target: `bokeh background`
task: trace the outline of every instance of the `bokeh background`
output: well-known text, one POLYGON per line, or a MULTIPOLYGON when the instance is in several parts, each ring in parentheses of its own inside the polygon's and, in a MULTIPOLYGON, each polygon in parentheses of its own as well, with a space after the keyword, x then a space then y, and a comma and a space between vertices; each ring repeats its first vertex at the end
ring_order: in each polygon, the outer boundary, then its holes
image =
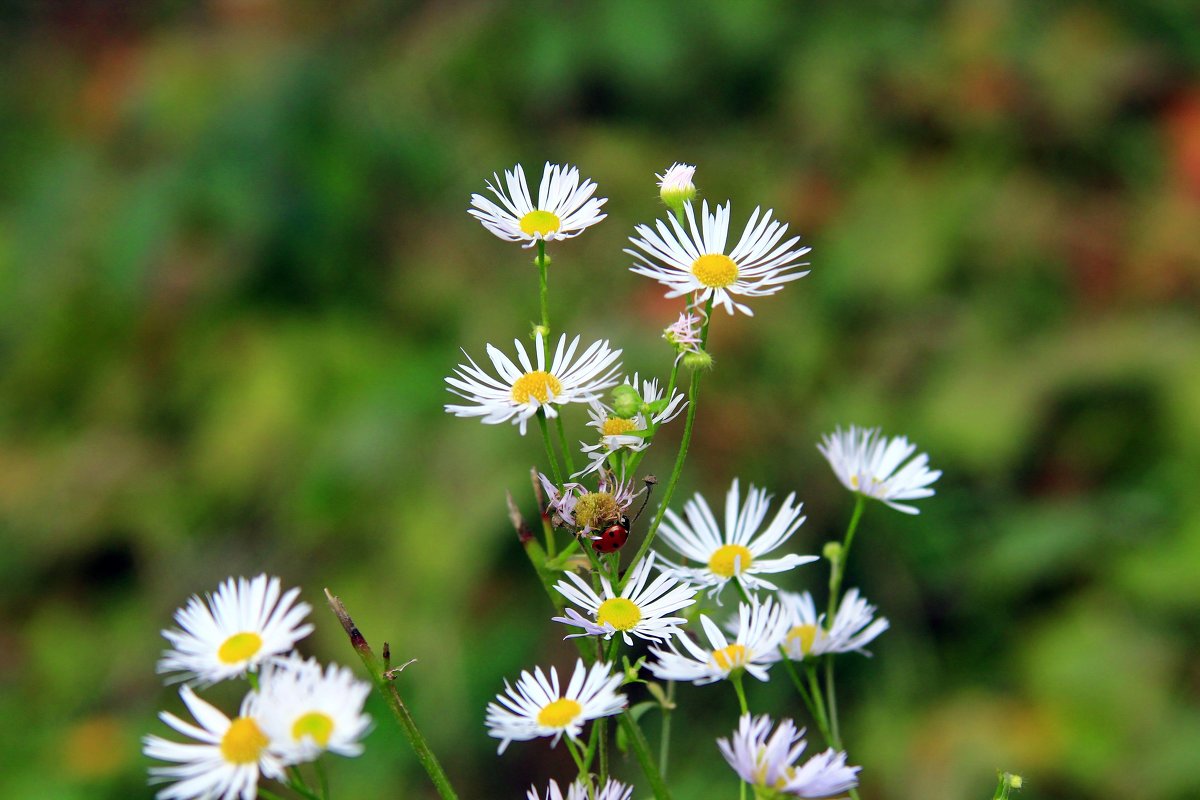
MULTIPOLYGON (((620 251, 634 224, 660 215, 653 175, 677 160, 697 164, 702 197, 733 201, 735 222, 769 205, 812 245, 812 274, 742 318, 717 317, 696 437, 678 499, 702 490, 719 503, 731 477, 801 495, 810 515, 794 547, 808 553, 840 534, 852 505, 813 446, 835 424, 864 423, 911 436, 945 474, 918 518, 870 507, 848 577, 893 621, 869 658, 843 664, 843 720, 870 799, 990 797, 996 767, 1025 774, 1030 798, 1195 798, 1200 790, 1200 135, 1200 30, 1189 2, 593 3, 101 2, 7 4, 1 13, 0 267, 0 795, 19 799, 149 797, 139 737, 167 731, 154 714, 180 704, 153 671, 174 608, 231 574, 277 573, 317 607, 306 653, 355 661, 320 593, 327 585, 345 599, 368 637, 417 662, 402 675, 403 690, 464 796, 522 796, 530 781, 570 776, 566 753, 533 742, 497 758, 482 725, 484 703, 522 667, 570 660, 503 514, 507 488, 533 513, 526 475, 539 456, 537 438, 445 416, 443 378, 467 351, 525 335, 538 310, 529 252, 491 237, 465 210, 492 171, 550 161, 578 164, 608 198, 606 222, 550 252, 554 320, 586 337, 611 336, 631 370, 664 375, 669 357, 658 335, 676 312, 620 251)), ((732 796, 736 786, 711 742, 734 727, 733 692, 685 688, 673 769, 678 798, 732 796)), ((432 797, 432 790, 379 705, 365 757, 331 764, 335 797, 432 797)), ((779 680, 751 690, 757 708, 801 714, 779 680)), ((677 427, 644 463, 667 474, 677 427)), ((820 589, 824 572, 810 567, 788 585, 820 589)), ((236 692, 211 694, 232 710, 236 692)))

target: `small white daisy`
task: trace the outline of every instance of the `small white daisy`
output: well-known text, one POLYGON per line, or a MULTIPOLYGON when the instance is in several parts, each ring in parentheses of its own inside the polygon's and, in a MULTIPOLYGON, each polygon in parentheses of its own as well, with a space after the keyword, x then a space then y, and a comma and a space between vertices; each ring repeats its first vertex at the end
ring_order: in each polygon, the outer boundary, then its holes
POLYGON ((793 505, 795 494, 788 494, 773 520, 761 534, 756 533, 766 517, 771 496, 751 485, 744 505, 739 508, 739 481, 734 479, 726 499, 724 532, 720 528, 705 498, 698 493, 685 504, 687 523, 669 508, 658 535, 672 548, 686 558, 704 565, 699 567, 670 566, 685 580, 699 585, 712 587, 712 593, 716 593, 735 576, 748 590, 775 589, 775 584, 756 576, 766 573, 778 573, 818 560, 817 556, 787 555, 769 560, 763 557, 784 543, 803 524, 802 504, 793 505))
POLYGON ((241 715, 231 721, 220 711, 195 695, 190 687, 182 686, 180 696, 200 727, 187 722, 168 712, 160 712, 160 718, 175 730, 201 743, 185 744, 150 735, 143 739, 145 755, 153 759, 172 762, 174 766, 150 767, 151 783, 172 782, 155 795, 160 800, 251 800, 256 797, 259 777, 280 778, 284 773, 284 764, 269 748, 270 741, 259 720, 249 713, 248 700, 243 702, 241 715))
MULTIPOLYGON (((589 466, 572 477, 579 477, 600 470, 612 453, 622 449, 635 452, 645 449, 649 444, 649 440, 639 433, 647 431, 651 424, 657 427, 676 418, 686 405, 685 395, 674 389, 671 398, 665 399, 656 379, 642 381, 639 408, 633 416, 628 418, 616 415, 613 409, 598 401, 592 401, 589 412, 590 418, 588 426, 596 429, 600 437, 599 443, 590 445, 581 441, 581 450, 589 457, 589 466)), ((632 378, 625 378, 624 385, 636 389, 640 383, 636 372, 632 378)))
POLYGON ((271 741, 270 749, 288 764, 313 761, 326 750, 347 757, 359 756, 363 749, 360 740, 370 728, 371 718, 363 712, 363 706, 371 690, 370 684, 356 679, 350 669, 331 664, 325 670, 316 659, 305 660, 294 652, 286 661, 264 667, 260 675, 259 690, 251 694, 251 706, 271 741))
POLYGON ((771 720, 766 714, 756 719, 745 713, 739 720, 739 728, 729 739, 719 738, 717 744, 726 760, 743 781, 763 790, 807 798, 824 798, 839 794, 857 785, 857 774, 862 767, 846 766, 846 753, 829 749, 811 758, 802 765, 794 765, 807 746, 802 729, 798 731, 791 720, 782 720, 770 736, 771 720))
MULTIPOLYGON (((593 794, 589 785, 577 780, 568 787, 566 800, 630 800, 633 788, 610 778, 604 786, 593 794)), ((544 800, 564 800, 563 794, 555 780, 551 780, 544 796, 544 800)), ((542 800, 537 791, 536 787, 531 787, 527 794, 527 800, 542 800)))
POLYGON ((617 521, 626 514, 635 499, 643 493, 645 489, 634 491, 632 480, 618 480, 608 471, 601 471, 596 491, 588 490, 582 483, 570 482, 564 484, 562 491, 544 474, 539 473, 539 478, 548 497, 548 507, 556 514, 555 526, 575 526, 581 536, 617 521))
POLYGON ((518 354, 519 367, 496 347, 487 344, 487 352, 499 377, 494 377, 482 369, 468 356, 469 365, 458 365, 453 376, 445 378, 452 392, 470 401, 472 405, 447 404, 444 410, 460 417, 481 417, 485 424, 497 424, 512 420, 519 425, 521 435, 525 434, 527 421, 542 409, 548 418, 557 416, 556 406, 577 402, 589 402, 615 383, 621 366, 615 363, 623 351, 611 349, 607 340, 595 342, 575 359, 580 337, 576 336, 568 346, 565 334, 560 337, 552 362, 547 370, 544 341, 539 331, 535 345, 536 369, 521 342, 514 340, 518 354))
POLYGON ((748 315, 754 314, 749 307, 734 301, 733 296, 754 297, 771 295, 781 290, 784 284, 807 275, 808 271, 792 271, 806 264, 798 262, 811 248, 796 246, 801 237, 794 237, 779 245, 788 226, 772 219, 772 209, 760 216, 761 208, 756 208, 736 246, 725 255, 729 227, 730 205, 718 206, 710 215, 706 200, 702 208, 701 224, 697 224, 692 204, 684 206, 691 232, 685 230, 674 217, 656 222, 657 231, 644 224, 635 229, 641 238, 630 237, 630 241, 643 252, 624 250, 639 261, 631 271, 659 281, 669 288, 667 298, 698 292, 697 302, 705 302, 711 297, 731 315, 736 310, 748 315))
POLYGON ((890 626, 886 618, 873 619, 875 608, 860 596, 857 589, 850 589, 843 597, 829 629, 824 629, 825 615, 817 613, 812 596, 807 592, 800 594, 780 592, 778 596, 787 613, 790 626, 782 646, 791 660, 799 661, 824 654, 857 651, 869 655, 863 648, 890 626))
POLYGON ((229 578, 220 585, 215 595, 206 595, 206 602, 196 595, 190 598, 186 606, 176 611, 174 618, 181 629, 161 631, 173 648, 165 651, 157 666, 158 673, 180 672, 169 680, 184 680, 201 686, 243 675, 263 663, 293 649, 294 644, 314 630, 312 624, 300 624, 312 608, 306 603, 296 601, 300 589, 294 588, 281 595, 280 578, 260 575, 250 580, 229 578))
POLYGON ((818 447, 843 485, 853 492, 882 501, 889 506, 904 513, 917 514, 919 509, 894 501, 920 499, 935 495, 934 489, 927 488, 941 476, 941 471, 928 470, 928 456, 923 453, 907 462, 917 448, 903 436, 890 439, 880 437, 880 429, 864 429, 852 425, 848 431, 836 430, 834 434, 824 436, 818 447))
POLYGON ((595 621, 589 620, 572 608, 566 608, 564 617, 555 617, 551 620, 582 628, 584 633, 569 634, 566 638, 593 635, 609 639, 618 631, 627 645, 633 645, 631 634, 650 641, 660 641, 683 634, 679 627, 686 622, 686 618, 667 615, 693 604, 697 589, 678 583, 670 573, 660 573, 654 581, 647 585, 653 566, 654 554, 650 553, 635 569, 620 595, 616 594, 608 578, 600 575, 603 598, 595 592, 587 582, 573 572, 566 572, 566 579, 557 583, 554 588, 568 600, 587 611, 595 621))
POLYGON ((500 202, 501 206, 479 194, 472 194, 469 213, 477 218, 491 233, 504 240, 529 242, 524 247, 530 247, 540 240, 550 241, 571 238, 607 217, 599 211, 607 198, 592 198, 597 186, 591 179, 580 182, 580 173, 576 167, 546 163, 539 190, 537 205, 533 203, 522 165, 518 164, 513 171, 505 171, 504 185, 497 174, 493 175, 494 182, 487 182, 487 187, 500 202))
POLYGON ((589 670, 579 658, 565 692, 561 690, 556 668, 551 667, 549 679, 538 666, 533 674, 523 671, 514 688, 505 680, 505 689, 487 708, 488 736, 502 740, 497 752, 503 753, 511 741, 526 741, 541 737, 553 737, 552 746, 565 734, 572 740, 578 740, 584 723, 591 720, 620 713, 626 706, 626 696, 615 691, 625 679, 622 673, 613 674, 609 664, 597 661, 589 670))
POLYGON ((686 202, 693 200, 696 195, 696 187, 693 182, 696 166, 682 163, 675 163, 662 174, 656 174, 660 191, 660 197, 667 206, 673 209, 678 209, 686 202))
POLYGON ((680 653, 673 638, 667 641, 669 651, 651 647, 650 651, 657 659, 646 666, 655 676, 665 680, 691 681, 698 686, 727 678, 735 672, 745 671, 761 681, 768 680, 767 670, 774 661, 773 657, 788 630, 788 619, 781 608, 769 597, 764 603, 740 604, 735 639, 732 644, 708 615, 700 614, 700 621, 709 642, 709 648, 701 647, 686 636, 677 637, 688 654, 680 653))

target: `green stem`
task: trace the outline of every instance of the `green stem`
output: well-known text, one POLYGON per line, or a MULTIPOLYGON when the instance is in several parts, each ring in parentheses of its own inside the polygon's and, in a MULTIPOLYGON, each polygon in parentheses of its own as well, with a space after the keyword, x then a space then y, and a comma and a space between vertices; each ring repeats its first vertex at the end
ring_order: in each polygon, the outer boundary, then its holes
POLYGON ((550 464, 551 476, 554 479, 555 485, 561 489, 563 482, 562 474, 558 461, 557 455, 554 450, 549 431, 546 416, 543 409, 539 409, 536 415, 537 421, 542 434, 543 444, 550 464))
POLYGON ((818 723, 831 747, 838 750, 842 749, 840 742, 834 735, 829 720, 829 716, 824 701, 816 674, 815 666, 810 663, 805 665, 810 694, 814 701, 817 712, 818 723))
POLYGON ((672 710, 675 690, 675 680, 667 680, 666 703, 661 709, 662 719, 661 736, 659 758, 659 772, 665 778, 668 770, 669 750, 670 743, 672 710))
POLYGON ((834 677, 834 656, 831 652, 825 656, 825 688, 832 735, 833 741, 838 743, 836 748, 841 749, 841 742, 834 677))
POLYGON ((579 751, 577 746, 571 737, 565 735, 564 740, 569 751, 579 771, 579 780, 586 780, 588 773, 588 767, 579 751))
POLYGON ((319 758, 315 763, 315 769, 317 773, 322 800, 327 800, 329 793, 328 777, 322 761, 319 758))
POLYGON ((786 651, 781 647, 781 652, 784 656, 782 660, 784 667, 826 742, 827 746, 832 746, 833 738, 826 721, 818 711, 817 706, 796 669, 791 659, 787 657, 786 651))
POLYGON ((571 448, 569 448, 562 420, 561 413, 555 416, 555 421, 559 439, 560 446, 567 470, 568 475, 573 476, 575 472, 571 448))
POLYGON ((257 789, 258 796, 267 800, 284 800, 283 797, 260 786, 257 789))
POLYGON ((856 497, 856 504, 844 539, 838 556, 831 566, 829 605, 826 622, 827 628, 832 626, 840 601, 840 592, 844 571, 854 536, 865 507, 866 498, 859 493, 856 497))
POLYGON ((627 708, 619 717, 619 723, 625 732, 627 740, 634 752, 635 757, 651 786, 652 791, 656 800, 671 800, 671 794, 655 764, 647 741, 643 733, 627 708))
MULTIPOLYGON (((621 473, 625 475, 632 475, 649 448, 649 446, 641 450, 628 454, 628 460, 621 473)), ((676 357, 673 361, 669 379, 663 398, 668 402, 673 396, 676 386, 680 359, 676 357)), ((657 431, 658 425, 653 422, 653 414, 648 421, 649 433, 645 438, 648 444, 653 442, 653 437, 657 431)))
POLYGON ((738 697, 741 714, 745 715, 749 713, 748 705, 743 684, 743 678, 740 672, 736 671, 730 675, 730 680, 738 697))
POLYGON ((323 799, 308 787, 297 767, 291 765, 288 769, 289 780, 287 784, 291 789, 304 797, 308 800, 321 800, 323 799))
POLYGON ((325 593, 330 607, 338 618, 350 640, 351 645, 360 658, 378 692, 383 696, 388 706, 409 742, 419 762, 426 771, 442 800, 457 800, 457 796, 439 762, 421 733, 401 697, 394 680, 385 676, 380 661, 353 621, 342 602, 326 589, 325 593))

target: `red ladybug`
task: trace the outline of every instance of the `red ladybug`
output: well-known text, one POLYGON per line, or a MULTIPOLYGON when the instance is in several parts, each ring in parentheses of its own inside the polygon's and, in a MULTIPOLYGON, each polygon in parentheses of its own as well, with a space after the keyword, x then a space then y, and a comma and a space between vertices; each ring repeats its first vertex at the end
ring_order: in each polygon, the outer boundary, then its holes
POLYGON ((630 522, 627 516, 622 516, 620 520, 609 525, 592 538, 592 548, 599 553, 611 553, 620 549, 628 539, 630 531, 630 522))

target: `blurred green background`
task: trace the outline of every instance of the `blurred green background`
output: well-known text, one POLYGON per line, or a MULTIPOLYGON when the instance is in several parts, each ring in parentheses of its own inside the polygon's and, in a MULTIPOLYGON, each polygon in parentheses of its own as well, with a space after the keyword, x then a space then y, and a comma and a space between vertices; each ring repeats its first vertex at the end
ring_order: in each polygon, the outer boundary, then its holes
MULTIPOLYGON (((166 732, 155 712, 180 705, 153 673, 173 609, 232 574, 277 573, 316 607, 308 652, 350 664, 354 657, 320 595, 326 585, 344 598, 368 638, 416 662, 401 684, 464 797, 520 797, 531 781, 570 776, 565 751, 518 743, 498 760, 482 725, 484 703, 523 667, 570 660, 503 514, 507 488, 533 513, 526 475, 539 456, 537 438, 444 415, 444 377, 462 356, 525 334, 538 309, 528 252, 494 238, 465 213, 487 176, 520 161, 536 176, 545 160, 577 164, 609 199, 607 221, 551 251, 553 319, 586 337, 611 336, 628 369, 664 375, 669 358, 658 335, 676 312, 620 251, 635 224, 662 214, 652 176, 676 160, 697 164, 702 197, 732 201, 736 225, 758 204, 771 207, 812 245, 812 275, 754 306, 755 319, 716 317, 712 344, 718 367, 707 382, 679 501, 698 489, 719 503, 731 477, 801 495, 810 515, 794 547, 812 553, 841 532, 852 504, 814 448, 821 433, 853 422, 911 436, 945 474, 916 519, 871 506, 848 575, 893 623, 866 658, 841 667, 844 726, 869 799, 990 797, 996 767, 1025 774, 1030 798, 1200 797, 1200 35, 1190 2, 1098 3, 433 3, 161 2, 11 4, 1 11, 0 262, 0 795, 21 799, 148 797, 139 736, 166 732)), ((734 728, 735 698, 723 687, 684 688, 674 771, 678 798, 732 796, 736 785, 711 742, 734 728)), ((336 797, 432 797, 430 788, 379 705, 365 757, 331 764, 336 797)), ((752 687, 751 704, 779 715, 802 713, 781 682, 752 687)), ((667 474, 677 426, 644 463, 667 474)), ((821 590, 823 570, 797 571, 788 586, 821 590)), ((230 711, 239 697, 211 692, 230 711)))

